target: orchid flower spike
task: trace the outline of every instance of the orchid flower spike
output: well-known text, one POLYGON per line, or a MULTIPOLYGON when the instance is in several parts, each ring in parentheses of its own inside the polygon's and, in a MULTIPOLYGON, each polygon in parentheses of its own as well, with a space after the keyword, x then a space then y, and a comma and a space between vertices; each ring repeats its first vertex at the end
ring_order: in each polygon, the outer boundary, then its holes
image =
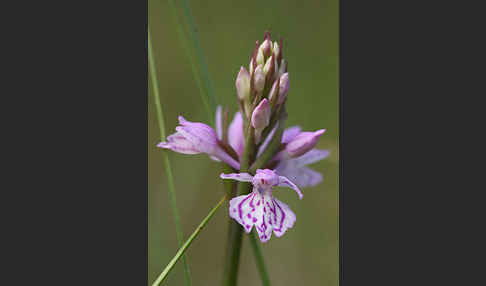
POLYGON ((253 190, 250 194, 235 197, 230 202, 229 215, 243 226, 246 232, 249 233, 254 225, 262 242, 267 242, 271 237, 272 231, 278 237, 282 236, 286 230, 293 227, 296 217, 292 210, 284 203, 273 197, 272 192, 274 186, 285 186, 294 189, 301 200, 303 195, 297 186, 284 176, 280 176, 273 171, 268 169, 257 169, 255 177, 247 173, 243 173, 221 174, 220 177, 224 179, 230 179, 245 182, 251 182, 253 186, 253 190))
POLYGON ((175 128, 177 132, 167 137, 167 141, 159 143, 157 147, 169 149, 175 152, 186 154, 194 154, 205 153, 220 160, 225 162, 234 168, 239 169, 239 162, 237 161, 228 154, 219 146, 216 132, 209 126, 205 124, 197 122, 192 122, 188 121, 181 116, 179 116, 179 124, 182 125, 175 128))

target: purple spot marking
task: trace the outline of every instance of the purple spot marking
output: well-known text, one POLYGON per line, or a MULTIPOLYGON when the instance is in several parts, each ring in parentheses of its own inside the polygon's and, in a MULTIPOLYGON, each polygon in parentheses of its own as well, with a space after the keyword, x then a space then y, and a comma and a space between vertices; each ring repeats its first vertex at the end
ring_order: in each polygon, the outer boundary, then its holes
POLYGON ((248 218, 251 218, 251 214, 249 212, 247 215, 248 218))
POLYGON ((273 208, 272 212, 274 213, 274 222, 276 225, 277 221, 277 217, 275 203, 273 198, 272 200, 273 208))
POLYGON ((270 204, 268 203, 270 202, 266 202, 267 205, 272 213, 274 213, 275 217, 276 216, 275 205, 273 209, 270 204))
POLYGON ((267 224, 266 226, 264 214, 262 214, 262 226, 263 230, 266 230, 267 228, 267 224))
POLYGON ((254 224, 257 220, 257 218, 253 218, 253 219, 254 224))
POLYGON ((283 223, 283 222, 285 218, 285 214, 280 205, 275 201, 274 200, 274 204, 279 208, 281 213, 282 213, 282 215, 279 228, 278 229, 274 229, 274 231, 280 231, 278 232, 282 231, 283 223))
POLYGON ((253 195, 254 194, 251 194, 249 195, 241 201, 239 205, 238 206, 239 216, 241 220, 243 219, 242 216, 242 206, 245 201, 249 199, 249 197, 253 195))

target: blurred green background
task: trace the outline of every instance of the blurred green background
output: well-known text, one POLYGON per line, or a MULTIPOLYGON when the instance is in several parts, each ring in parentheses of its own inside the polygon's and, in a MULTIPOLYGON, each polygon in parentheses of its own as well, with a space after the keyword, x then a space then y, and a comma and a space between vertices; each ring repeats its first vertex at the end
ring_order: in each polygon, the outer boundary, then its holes
MULTIPOLYGON (((290 89, 287 102, 288 126, 299 125, 305 130, 327 129, 316 147, 331 150, 331 157, 310 166, 324 175, 324 182, 314 187, 303 189, 304 199, 299 201, 294 191, 282 188, 274 195, 290 206, 297 216, 296 224, 281 238, 274 237, 262 246, 272 285, 338 285, 338 167, 338 4, 337 0, 317 1, 191 1, 190 3, 202 50, 206 61, 217 102, 229 108, 232 113, 237 110, 236 93, 234 82, 241 65, 248 66, 250 55, 256 40, 262 41, 264 31, 270 30, 274 41, 281 35, 284 39, 284 56, 289 62, 290 89)), ((173 133, 179 114, 191 121, 209 122, 191 68, 189 60, 179 39, 167 0, 149 0, 149 20, 167 134, 173 133)), ((149 174, 148 229, 148 280, 150 284, 164 268, 178 249, 174 223, 169 203, 166 173, 163 166, 161 150, 156 147, 160 137, 151 87, 149 88, 148 107, 148 165, 149 174)), ((204 155, 185 155, 168 152, 172 165, 178 206, 180 212, 184 237, 188 237, 221 197, 224 191, 219 175, 221 171, 219 165, 204 155)), ((227 203, 224 204, 186 252, 194 285, 219 285, 221 281, 228 224, 227 203)), ((239 275, 239 285, 261 285, 248 240, 245 233, 243 244, 239 275)), ((164 285, 185 285, 181 260, 168 277, 164 285)), ((176 0, 179 19, 183 19, 182 4, 176 0)))

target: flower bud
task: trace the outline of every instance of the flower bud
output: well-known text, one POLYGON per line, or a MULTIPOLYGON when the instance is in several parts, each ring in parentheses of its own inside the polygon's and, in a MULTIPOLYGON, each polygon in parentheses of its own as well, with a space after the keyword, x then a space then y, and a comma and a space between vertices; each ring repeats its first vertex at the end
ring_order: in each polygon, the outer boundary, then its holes
POLYGON ((273 103, 273 98, 277 95, 279 84, 279 79, 278 79, 276 80, 275 80, 269 93, 269 97, 268 95, 269 100, 273 103))
POLYGON ((248 101, 250 96, 250 75, 247 70, 243 67, 241 67, 237 77, 235 85, 236 85, 238 97, 241 101, 242 100, 248 101))
POLYGON ((280 76, 279 93, 278 100, 278 104, 282 104, 286 97, 288 92, 289 86, 289 82, 288 73, 284 73, 284 74, 280 76))
POLYGON ((279 59, 280 48, 277 42, 275 40, 273 47, 273 52, 277 61, 278 57, 279 59))
POLYGON ((273 65, 272 66, 273 61, 273 57, 269 57, 271 58, 268 58, 263 68, 263 73, 264 71, 265 75, 267 75, 269 71, 273 65))
POLYGON ((274 55, 272 53, 272 55, 268 60, 265 66, 264 67, 264 72, 266 76, 266 83, 272 84, 270 83, 273 82, 275 77, 275 71, 276 66, 275 65, 276 63, 274 55))
POLYGON ((265 83, 265 75, 263 71, 263 67, 262 65, 258 65, 255 69, 253 76, 254 76, 254 87, 256 92, 259 93, 263 92, 264 87, 265 83))
POLYGON ((252 75, 254 71, 255 65, 255 59, 253 58, 251 58, 249 67, 249 71, 250 75, 252 75))
POLYGON ((258 49, 257 55, 256 58, 257 65, 263 65, 264 63, 264 56, 263 51, 262 49, 258 49))
POLYGON ((298 157, 306 153, 315 147, 319 138, 325 131, 325 129, 323 129, 313 132, 302 132, 296 136, 286 145, 285 149, 287 153, 290 157, 298 157))
POLYGON ((287 61, 284 59, 282 59, 280 64, 279 71, 279 76, 281 76, 283 74, 287 72, 287 61))
POLYGON ((261 50, 264 57, 265 58, 269 58, 272 53, 272 44, 270 40, 270 39, 267 38, 260 46, 259 49, 261 50))
POLYGON ((281 65, 283 57, 283 39, 281 36, 279 42, 278 47, 279 47, 278 51, 277 60, 279 66, 281 65))
POLYGON ((270 117, 270 108, 268 100, 264 98, 253 111, 251 125, 256 129, 262 129, 268 126, 270 117))
POLYGON ((265 97, 254 110, 252 114, 251 123, 252 125, 255 129, 255 133, 256 141, 259 142, 261 133, 265 127, 267 127, 269 123, 271 110, 270 109, 270 105, 267 99, 265 97))

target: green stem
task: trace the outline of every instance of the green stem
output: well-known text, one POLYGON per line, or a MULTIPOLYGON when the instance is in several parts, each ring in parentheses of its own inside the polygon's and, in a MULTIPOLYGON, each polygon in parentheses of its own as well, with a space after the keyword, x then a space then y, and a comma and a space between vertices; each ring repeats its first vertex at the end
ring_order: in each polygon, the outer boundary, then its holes
POLYGON ((229 222, 228 237, 226 249, 226 257, 224 267, 222 286, 230 285, 236 286, 240 253, 241 253, 242 235, 242 227, 235 221, 231 218, 229 218, 229 222))
MULTIPOLYGON (((148 54, 149 68, 156 108, 157 114, 158 124, 159 124, 161 140, 165 140, 165 125, 160 100, 158 83, 156 70, 152 47, 151 35, 149 29, 148 34, 148 54)), ((165 151, 162 154, 164 161, 165 168, 167 173, 169 194, 170 198, 171 206, 176 227, 176 233, 178 241, 179 247, 182 246, 183 241, 183 237, 180 219, 180 217, 177 206, 176 199, 174 183, 173 178, 172 171, 169 159, 165 151)), ((185 275, 186 285, 191 286, 191 281, 189 268, 186 257, 184 255, 183 260, 184 271, 185 275)))
POLYGON ((224 195, 218 203, 209 213, 203 220, 200 224, 183 245, 178 251, 162 272, 154 282, 151 286, 156 286, 163 282, 167 275, 172 269, 176 263, 184 253, 205 226, 225 200, 227 195, 224 195))
POLYGON ((272 159, 281 147, 282 146, 281 139, 283 132, 283 128, 280 124, 270 142, 262 153, 256 160, 252 165, 249 170, 250 173, 255 173, 257 169, 260 169, 264 167, 268 162, 268 161, 272 159))
POLYGON ((265 286, 270 286, 270 282, 267 270, 266 269, 258 239, 256 231, 254 230, 249 236, 251 246, 252 246, 253 251, 257 267, 258 270, 262 281, 262 285, 265 286))
MULTIPOLYGON (((227 253, 224 272, 223 273, 223 277, 222 286, 236 286, 237 282, 237 278, 242 239, 242 227, 234 220, 230 219, 229 232, 227 246, 227 253)), ((252 128, 250 124, 247 124, 245 135, 246 141, 240 164, 240 172, 247 172, 251 161, 254 156, 255 145, 254 142, 254 128, 252 128)), ((248 194, 251 189, 251 184, 247 182, 239 182, 236 195, 248 194)))
POLYGON ((279 120, 275 123, 278 124, 277 129, 271 140, 264 151, 260 155, 252 165, 249 169, 249 172, 253 174, 256 170, 264 167, 278 152, 282 146, 281 140, 284 130, 285 123, 286 117, 286 111, 283 109, 283 113, 279 114, 279 120))

